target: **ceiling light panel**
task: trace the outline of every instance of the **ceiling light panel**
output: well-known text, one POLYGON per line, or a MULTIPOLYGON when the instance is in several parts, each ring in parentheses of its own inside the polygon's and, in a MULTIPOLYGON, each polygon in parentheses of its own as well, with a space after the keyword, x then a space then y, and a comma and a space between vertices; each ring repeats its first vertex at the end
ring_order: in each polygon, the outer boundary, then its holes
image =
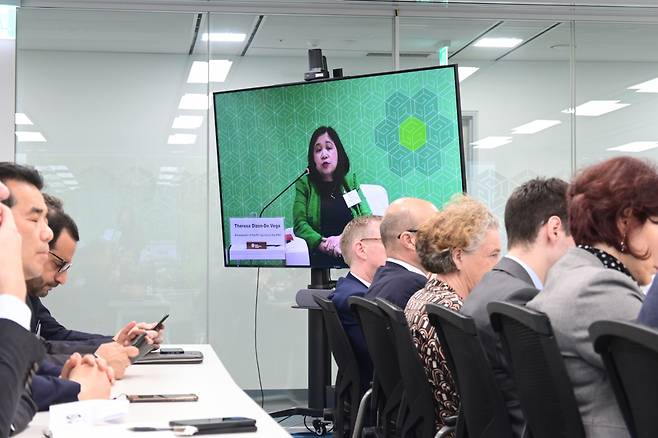
POLYGON ((224 82, 229 72, 232 65, 232 61, 221 59, 223 60, 210 60, 210 67, 208 63, 203 61, 194 61, 192 65, 188 76, 187 83, 199 83, 201 84, 211 82, 224 82))
POLYGON ((480 69, 476 67, 459 66, 458 68, 458 72, 459 80, 460 83, 472 75, 480 69))
POLYGON ((524 40, 520 38, 516 38, 499 37, 495 38, 482 38, 473 44, 475 47, 486 48, 512 48, 518 46, 524 40))
POLYGON ((187 134, 177 133, 175 134, 169 135, 167 143, 170 144, 181 145, 185 145, 194 144, 196 141, 197 135, 193 134, 187 134))
POLYGON ((196 129, 202 126, 203 120, 203 116, 198 116, 182 115, 175 118, 172 125, 172 129, 196 129))
POLYGON ((33 125, 33 122, 28 118, 26 114, 22 113, 15 113, 15 125, 33 125))
POLYGON ((470 144, 474 146, 474 149, 492 149, 508 144, 512 142, 512 137, 506 136, 491 136, 479 140, 470 144))
POLYGON ((658 141, 635 141, 633 142, 627 143, 619 146, 607 148, 606 151, 631 152, 643 152, 651 149, 658 148, 658 141))
POLYGON ((517 127, 513 129, 513 134, 534 134, 544 130, 562 123, 561 121, 557 120, 547 120, 539 119, 533 121, 517 127))
POLYGON ((221 42, 243 42, 246 38, 246 33, 218 33, 212 32, 214 33, 202 33, 202 41, 221 42))
POLYGON ((178 108, 186 110, 208 110, 208 95, 204 94, 187 93, 181 97, 178 108))
POLYGON ((40 132, 22 131, 16 131, 15 133, 18 142, 46 142, 45 138, 40 132))
POLYGON ((647 81, 628 87, 628 89, 635 90, 639 93, 658 93, 658 78, 657 78, 647 81))
POLYGON ((622 103, 618 100, 592 100, 578 106, 574 109, 570 108, 563 110, 562 113, 571 114, 575 113, 576 116, 596 117, 614 111, 621 109, 630 105, 631 104, 622 103))

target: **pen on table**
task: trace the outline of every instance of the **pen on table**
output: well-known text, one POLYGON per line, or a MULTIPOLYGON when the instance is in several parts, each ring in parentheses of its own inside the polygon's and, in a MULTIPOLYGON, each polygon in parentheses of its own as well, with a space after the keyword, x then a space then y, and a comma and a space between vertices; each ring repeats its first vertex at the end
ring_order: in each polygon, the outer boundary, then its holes
POLYGON ((137 426, 135 427, 129 427, 128 430, 134 432, 145 432, 164 431, 171 431, 175 429, 172 427, 151 427, 137 426))
POLYGON ((173 431, 176 435, 181 436, 190 436, 194 435, 198 432, 198 428, 191 426, 155 427, 136 426, 134 427, 130 427, 126 430, 133 432, 145 432, 168 431, 173 431))

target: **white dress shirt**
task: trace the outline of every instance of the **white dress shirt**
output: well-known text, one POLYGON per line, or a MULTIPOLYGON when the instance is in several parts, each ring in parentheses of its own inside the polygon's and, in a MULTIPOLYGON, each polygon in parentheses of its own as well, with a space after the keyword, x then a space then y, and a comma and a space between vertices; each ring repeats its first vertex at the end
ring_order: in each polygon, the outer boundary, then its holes
POLYGON ((395 263, 403 267, 409 271, 417 273, 427 278, 427 273, 424 272, 420 269, 408 263, 401 260, 390 257, 388 257, 387 260, 388 261, 395 263))
POLYGON ((29 331, 30 329, 31 312, 28 306, 18 298, 12 295, 0 294, 0 319, 8 319, 22 326, 29 331))

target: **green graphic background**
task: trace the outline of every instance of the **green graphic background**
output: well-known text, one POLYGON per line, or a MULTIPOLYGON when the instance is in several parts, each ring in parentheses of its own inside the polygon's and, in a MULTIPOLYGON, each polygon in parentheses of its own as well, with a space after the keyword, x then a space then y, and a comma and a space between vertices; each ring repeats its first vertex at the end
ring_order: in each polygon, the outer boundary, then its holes
MULTIPOLYGON (((306 157, 310 135, 320 125, 332 126, 340 137, 360 184, 377 184, 386 187, 390 202, 405 195, 426 198, 441 207, 453 194, 462 190, 458 116, 454 72, 454 68, 441 68, 344 80, 214 94, 222 196, 225 245, 229 245, 229 218, 256 216, 267 202, 303 171, 307 164, 306 157)), ((286 227, 292 227, 292 206, 295 193, 294 186, 264 212, 267 217, 284 216, 286 227)))

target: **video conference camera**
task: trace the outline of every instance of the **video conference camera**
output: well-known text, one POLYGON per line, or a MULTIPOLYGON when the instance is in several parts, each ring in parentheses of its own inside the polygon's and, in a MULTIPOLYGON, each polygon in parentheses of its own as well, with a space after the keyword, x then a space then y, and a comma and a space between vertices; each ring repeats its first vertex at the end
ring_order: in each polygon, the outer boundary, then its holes
POLYGON ((309 49, 308 52, 309 67, 309 71, 304 74, 304 81, 310 81, 329 78, 329 72, 327 66, 326 57, 322 55, 322 49, 317 48, 315 49, 309 49))

